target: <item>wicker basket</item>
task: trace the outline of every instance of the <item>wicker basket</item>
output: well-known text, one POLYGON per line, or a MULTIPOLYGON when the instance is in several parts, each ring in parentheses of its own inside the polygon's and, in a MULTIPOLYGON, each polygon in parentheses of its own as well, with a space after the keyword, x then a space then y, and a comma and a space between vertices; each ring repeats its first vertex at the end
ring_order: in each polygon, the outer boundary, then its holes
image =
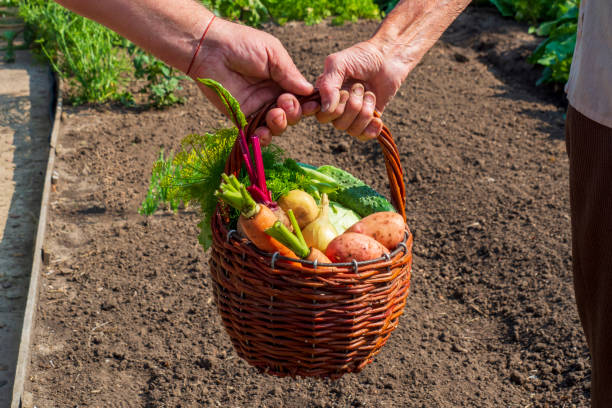
MULTIPOLYGON (((409 290, 412 259, 412 236, 407 228, 405 241, 387 257, 365 262, 325 265, 299 260, 289 260, 277 254, 264 253, 228 229, 226 217, 219 210, 212 221, 213 241, 210 264, 216 302, 223 322, 238 355, 263 372, 280 376, 307 376, 337 378, 348 372, 358 372, 366 366, 381 349, 397 325, 404 308, 409 290)), ((399 213, 405 217, 405 192, 398 150, 388 129, 384 127, 378 139, 382 147, 390 183, 392 201, 399 213)), ((227 172, 236 174, 241 166, 241 157, 236 145, 226 165, 227 172)), ((247 136, 258 126, 271 106, 263 107, 249 122, 247 136)), ((303 99, 301 103, 319 98, 316 94, 303 99)))

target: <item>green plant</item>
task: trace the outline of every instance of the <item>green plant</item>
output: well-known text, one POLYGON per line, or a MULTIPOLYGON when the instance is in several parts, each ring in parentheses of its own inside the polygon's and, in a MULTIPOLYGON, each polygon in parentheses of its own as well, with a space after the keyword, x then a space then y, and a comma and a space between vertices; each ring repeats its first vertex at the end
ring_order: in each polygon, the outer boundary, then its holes
POLYGON ((135 77, 139 79, 145 79, 149 82, 139 91, 147 94, 151 105, 158 108, 161 108, 173 105, 177 103, 184 103, 184 99, 176 95, 175 92, 182 89, 180 85, 180 80, 188 78, 177 74, 176 70, 168 66, 158 59, 132 44, 128 47, 133 63, 135 77))
POLYGON ((16 7, 19 5, 19 1, 17 0, 0 0, 0 7, 16 7))
POLYGON ((529 59, 531 63, 546 67, 537 82, 538 85, 545 83, 565 83, 568 79, 576 41, 576 35, 578 18, 579 0, 490 0, 504 16, 513 17, 518 20, 528 21, 534 24, 540 22, 537 27, 530 27, 529 32, 547 38, 541 42, 529 59))
POLYGON ((14 40, 17 35, 17 31, 9 30, 2 33, 2 37, 6 40, 7 46, 4 48, 6 52, 4 56, 4 62, 10 63, 15 61, 15 51, 14 40))
POLYGON ((375 0, 375 2, 379 8, 385 15, 389 13, 399 2, 399 0, 375 0))
POLYGON ((139 210, 140 214, 149 215, 154 213, 162 203, 168 204, 172 210, 176 210, 181 202, 186 204, 191 203, 199 205, 201 210, 202 220, 199 225, 201 229, 199 239, 204 248, 208 248, 212 242, 212 235, 210 224, 217 202, 214 192, 219 186, 227 158, 232 148, 238 133, 236 128, 218 130, 213 134, 207 133, 203 135, 193 134, 184 138, 181 143, 181 151, 175 155, 164 158, 163 150, 154 165, 147 195, 139 210))
POLYGON ((225 0, 202 0, 203 4, 215 11, 217 14, 232 20, 238 20, 252 26, 258 26, 270 20, 278 24, 283 24, 289 21, 303 21, 307 24, 316 24, 328 17, 333 17, 333 24, 340 24, 346 21, 354 21, 360 18, 376 18, 380 17, 379 9, 372 0, 260 0, 239 0, 235 1, 225 0))
POLYGON ((262 0, 273 19, 280 24, 293 20, 303 21, 307 24, 316 24, 328 17, 333 17, 332 23, 337 24, 341 24, 347 21, 355 21, 360 18, 379 18, 380 14, 379 10, 372 0, 296 0, 289 3, 287 0, 262 0))
POLYGON ((526 21, 533 24, 544 21, 548 21, 556 19, 567 12, 572 6, 577 3, 573 0, 490 0, 491 3, 496 6, 503 16, 508 17, 512 17, 520 21, 526 21))
POLYGON ((272 18, 266 7, 260 0, 203 0, 202 3, 208 8, 215 11, 214 12, 218 15, 222 16, 231 20, 235 20, 240 21, 250 26, 258 26, 272 18))
POLYGON ((535 33, 540 36, 544 36, 548 37, 536 49, 528 61, 546 67, 536 84, 555 82, 565 83, 568 79, 576 41, 578 14, 578 6, 574 6, 559 18, 553 21, 544 23, 537 27, 530 28, 530 33, 535 33))
POLYGON ((119 99, 123 96, 118 87, 121 81, 121 73, 127 68, 127 61, 119 52, 117 44, 121 41, 116 34, 93 21, 80 17, 51 1, 33 0, 20 3, 20 14, 27 24, 32 28, 41 51, 49 60, 53 68, 70 83, 69 98, 73 103, 100 102, 119 99))
POLYGON ((101 103, 109 101, 118 101, 125 104, 132 104, 133 96, 125 90, 132 69, 136 78, 144 78, 148 81, 142 92, 147 93, 152 106, 163 107, 183 102, 174 92, 180 89, 180 81, 183 77, 176 75, 175 71, 160 61, 142 51, 110 30, 92 21, 79 16, 53 2, 36 0, 20 3, 20 13, 33 33, 40 52, 46 57, 56 72, 69 83, 68 98, 73 104, 90 103, 101 103), (127 56, 133 56, 131 63, 127 56))

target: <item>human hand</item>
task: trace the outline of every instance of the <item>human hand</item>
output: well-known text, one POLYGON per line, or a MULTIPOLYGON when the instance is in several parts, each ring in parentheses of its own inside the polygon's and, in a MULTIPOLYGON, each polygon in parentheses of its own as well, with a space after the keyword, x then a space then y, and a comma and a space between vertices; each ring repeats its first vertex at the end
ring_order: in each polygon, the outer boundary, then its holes
POLYGON ((380 132, 382 128, 382 120, 373 116, 375 107, 381 114, 387 104, 397 91, 409 72, 409 66, 394 58, 387 58, 383 47, 373 39, 359 43, 346 49, 328 56, 325 61, 324 73, 318 78, 316 85, 319 89, 321 96, 321 107, 309 103, 303 107, 304 114, 309 115, 315 113, 318 120, 322 123, 332 122, 337 129, 346 131, 352 136, 360 140, 367 140, 375 138, 380 132))
MULTIPOLYGON (((263 144, 269 143, 271 136, 282 133, 288 124, 295 124, 303 114, 301 108, 294 95, 307 95, 313 92, 313 86, 304 78, 279 40, 273 36, 262 31, 220 19, 215 19, 206 35, 190 73, 191 78, 210 78, 219 82, 238 100, 245 115, 249 116, 268 102, 277 99, 278 109, 267 116, 267 127, 256 129, 263 144), (281 95, 283 91, 288 93, 281 95)), ((216 94, 198 81, 198 86, 210 101, 221 111, 225 112, 224 105, 216 94)))
MULTIPOLYGON (((362 141, 376 138, 382 128, 382 120, 374 117, 374 110, 383 111, 385 106, 400 86, 405 76, 399 75, 399 70, 383 58, 382 50, 372 40, 360 43, 337 53, 332 54, 326 58, 324 71, 317 81, 322 103, 308 102, 301 106, 300 113, 306 116, 315 115, 321 123, 332 123, 337 129, 345 131, 354 137, 362 141)), ((269 111, 266 117, 269 127, 256 130, 262 140, 268 141, 271 133, 276 135, 281 133, 287 125, 296 123, 300 119, 290 114, 297 111, 293 106, 299 106, 295 97, 289 94, 283 94, 278 98, 277 107, 269 111), (275 123, 279 125, 269 126, 275 123)))

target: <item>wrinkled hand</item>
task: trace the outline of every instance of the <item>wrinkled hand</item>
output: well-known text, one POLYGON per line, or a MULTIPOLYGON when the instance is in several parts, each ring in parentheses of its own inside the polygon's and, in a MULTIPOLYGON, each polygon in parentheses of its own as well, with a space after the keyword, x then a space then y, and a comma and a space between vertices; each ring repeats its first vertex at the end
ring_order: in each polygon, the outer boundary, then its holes
MULTIPOLYGON (((211 78, 221 83, 238 100, 245 115, 249 116, 268 102, 277 98, 277 104, 280 108, 267 117, 268 128, 261 128, 257 130, 263 144, 269 143, 272 134, 279 134, 290 124, 295 124, 303 114, 301 108, 294 95, 307 95, 313 93, 313 86, 304 78, 279 40, 270 34, 248 27, 215 18, 206 36, 190 73, 191 78, 211 78), (291 93, 280 96, 284 92, 291 93)), ((198 86, 210 101, 221 111, 225 113, 225 108, 216 94, 198 81, 198 86)))
MULTIPOLYGON (((321 123, 331 123, 337 128, 362 141, 376 138, 382 129, 382 120, 373 116, 376 108, 381 114, 386 105, 395 94, 412 67, 399 59, 384 52, 390 48, 384 44, 372 39, 330 55, 325 60, 324 72, 318 79, 316 85, 319 89, 321 97, 321 105, 315 102, 308 102, 301 107, 301 113, 306 116, 315 115, 321 123)), ((293 95, 283 94, 278 99, 279 108, 273 109, 266 115, 267 123, 295 124, 299 119, 290 113, 296 112, 297 99, 293 95)), ((274 127, 273 134, 278 134, 285 129, 280 127, 274 127)), ((268 129, 262 129, 262 135, 267 135, 268 129)))
MULTIPOLYGON (((317 81, 316 85, 319 89, 321 96, 321 109, 316 114, 318 120, 323 123, 332 122, 335 127, 340 130, 345 130, 351 135, 361 140, 368 140, 374 138, 379 134, 382 127, 382 121, 378 118, 374 118, 373 113, 375 108, 381 113, 400 87, 408 72, 407 67, 392 58, 386 58, 382 47, 370 40, 355 45, 339 52, 326 57, 324 71, 317 81)), ((304 114, 311 114, 311 109, 316 107, 304 106, 304 114)))

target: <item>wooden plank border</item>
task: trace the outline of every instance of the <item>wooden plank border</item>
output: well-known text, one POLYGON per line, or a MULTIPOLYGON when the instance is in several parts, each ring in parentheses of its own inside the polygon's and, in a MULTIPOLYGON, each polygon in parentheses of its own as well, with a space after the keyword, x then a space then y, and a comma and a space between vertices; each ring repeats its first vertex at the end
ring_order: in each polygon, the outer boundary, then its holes
POLYGON ((53 83, 53 88, 51 109, 53 120, 49 144, 49 154, 45 177, 33 255, 33 259, 27 301, 24 316, 16 370, 14 381, 11 408, 20 408, 26 377, 30 363, 30 348, 33 335, 33 328, 38 299, 39 285, 39 279, 41 271, 42 255, 42 247, 46 231, 48 206, 51 187, 51 179, 53 171, 56 152, 56 145, 61 125, 62 99, 58 79, 55 74, 51 74, 53 83))

